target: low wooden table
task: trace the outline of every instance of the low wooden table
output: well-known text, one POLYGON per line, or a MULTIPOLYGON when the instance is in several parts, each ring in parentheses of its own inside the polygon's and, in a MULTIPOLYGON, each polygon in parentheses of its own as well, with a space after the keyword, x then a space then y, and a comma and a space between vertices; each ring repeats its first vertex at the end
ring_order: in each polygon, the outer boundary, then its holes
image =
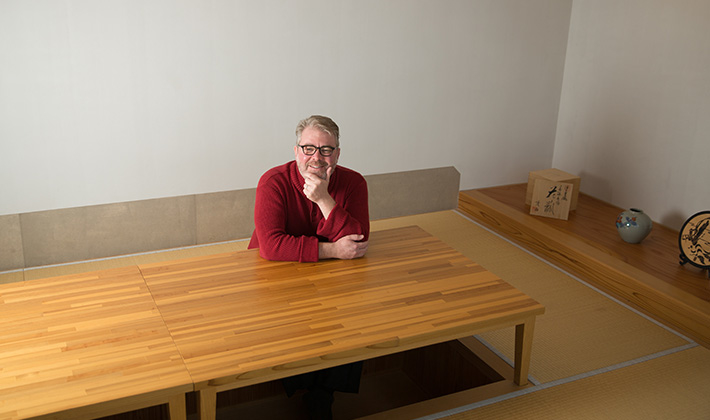
POLYGON ((2 323, 0 330, 0 420, 23 419, 31 417, 59 419, 89 419, 165 403, 169 404, 171 419, 186 419, 185 393, 193 390, 192 381, 137 267, 125 268, 0 285, 0 308, 2 323))
POLYGON ((535 318, 544 312, 543 306, 418 227, 372 232, 368 252, 364 258, 345 261, 333 260, 316 263, 274 262, 264 260, 253 250, 139 266, 199 392, 201 419, 215 419, 217 392, 447 341, 495 329, 516 325, 515 383, 526 385, 535 318))

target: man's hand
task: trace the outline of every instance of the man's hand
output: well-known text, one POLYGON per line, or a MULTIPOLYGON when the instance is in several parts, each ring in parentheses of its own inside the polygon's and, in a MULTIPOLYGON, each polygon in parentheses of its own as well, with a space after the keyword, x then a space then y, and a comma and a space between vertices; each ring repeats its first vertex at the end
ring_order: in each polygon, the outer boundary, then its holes
POLYGON ((341 238, 335 242, 323 242, 319 243, 319 259, 328 259, 332 258, 341 259, 353 259, 362 257, 366 253, 368 246, 368 241, 360 242, 364 237, 364 235, 352 234, 341 238))
POLYGON ((325 219, 327 219, 330 213, 335 206, 335 201, 328 192, 329 182, 334 169, 333 167, 328 167, 326 170, 325 178, 321 178, 315 174, 309 173, 303 174, 305 180, 303 191, 305 196, 310 200, 318 205, 325 219))

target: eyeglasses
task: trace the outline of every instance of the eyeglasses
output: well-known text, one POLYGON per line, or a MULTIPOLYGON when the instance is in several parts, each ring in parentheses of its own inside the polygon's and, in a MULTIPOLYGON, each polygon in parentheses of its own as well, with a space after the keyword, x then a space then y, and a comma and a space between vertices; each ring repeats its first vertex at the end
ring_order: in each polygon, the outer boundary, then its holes
POLYGON ((319 147, 311 145, 298 145, 302 150, 303 153, 308 156, 313 156, 318 150, 322 156, 327 157, 332 155, 334 151, 338 147, 324 146, 319 147))

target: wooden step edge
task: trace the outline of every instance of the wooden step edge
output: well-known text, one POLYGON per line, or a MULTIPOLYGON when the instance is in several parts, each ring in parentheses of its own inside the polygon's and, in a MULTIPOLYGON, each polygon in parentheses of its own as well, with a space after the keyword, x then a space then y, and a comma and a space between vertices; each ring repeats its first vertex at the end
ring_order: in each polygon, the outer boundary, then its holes
POLYGON ((535 253, 577 274, 597 287, 626 302, 659 320, 679 329, 707 347, 710 347, 710 303, 679 289, 674 288, 662 280, 642 271, 579 239, 551 227, 537 220, 532 216, 524 214, 477 191, 467 191, 459 194, 459 210, 535 253))

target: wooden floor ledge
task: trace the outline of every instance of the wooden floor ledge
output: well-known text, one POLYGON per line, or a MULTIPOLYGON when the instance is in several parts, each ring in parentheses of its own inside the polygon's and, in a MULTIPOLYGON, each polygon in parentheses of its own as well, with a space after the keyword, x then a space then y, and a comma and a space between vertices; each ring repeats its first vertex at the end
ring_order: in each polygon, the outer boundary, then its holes
MULTIPOLYGON (((589 221, 605 219, 590 217, 590 213, 597 211, 606 213, 607 220, 611 213, 621 210, 580 193, 579 206, 567 221, 531 216, 524 210, 525 184, 486 189, 461 191, 459 198, 459 209, 477 221, 530 250, 538 255, 559 265, 574 274, 658 320, 677 329, 706 347, 710 347, 710 303, 706 299, 707 279, 704 272, 697 270, 685 272, 677 267, 677 255, 663 255, 650 249, 652 245, 634 245, 623 243, 614 229, 603 228, 589 221), (631 253, 646 252, 651 260, 666 259, 662 264, 669 265, 676 259, 675 266, 668 268, 681 273, 684 278, 680 280, 667 277, 659 270, 651 268, 642 269, 630 263, 625 255, 626 248, 631 253), (579 229, 579 224, 585 224, 584 229, 579 229)), ((673 234, 661 226, 657 235, 665 235, 664 242, 673 234)), ((612 227, 615 219, 615 213, 609 222, 612 227)))

